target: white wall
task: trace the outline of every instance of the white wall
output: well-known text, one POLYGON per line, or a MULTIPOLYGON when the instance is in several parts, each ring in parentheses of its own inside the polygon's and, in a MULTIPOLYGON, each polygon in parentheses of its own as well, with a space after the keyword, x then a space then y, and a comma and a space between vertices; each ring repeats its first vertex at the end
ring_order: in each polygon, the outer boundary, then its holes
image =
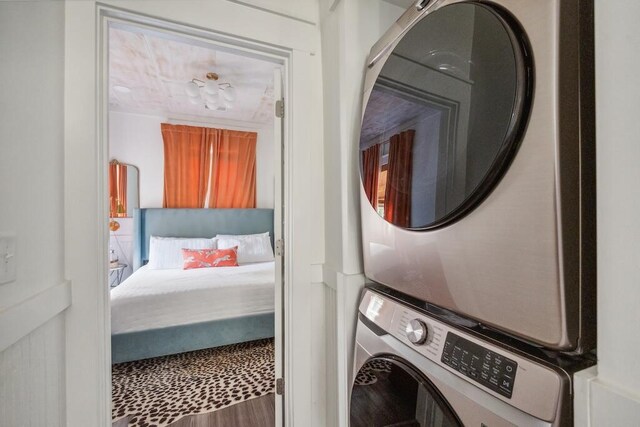
POLYGON ((640 3, 624 0, 596 0, 596 97, 598 224, 598 368, 581 376, 577 386, 576 407, 582 410, 582 425, 599 426, 637 426, 640 421, 640 364, 638 358, 640 343, 638 308, 640 300, 640 197, 637 188, 640 177, 640 142, 638 138, 640 134, 640 87, 636 71, 640 65, 640 58, 633 54, 640 45, 640 27, 636 24, 640 13, 640 3))
POLYGON ((325 230, 326 260, 323 270, 326 329, 327 415, 327 425, 348 426, 348 394, 350 387, 351 364, 358 298, 363 284, 359 211, 358 140, 365 61, 371 47, 405 10, 381 0, 321 0, 320 6, 322 41, 324 105, 325 207, 326 226, 325 230))
POLYGON ((192 122, 184 120, 170 120, 166 117, 118 112, 110 111, 109 116, 109 158, 137 166, 140 173, 140 208, 162 208, 163 198, 164 172, 164 161, 163 142, 160 127, 161 123, 183 124, 197 126, 222 128, 234 130, 253 131, 258 133, 256 152, 257 161, 256 168, 256 195, 258 208, 273 208, 274 198, 274 153, 273 126, 269 124, 258 127, 242 127, 222 121, 192 122))
MULTIPOLYGON (((286 176, 285 189, 290 196, 285 207, 285 231, 287 258, 286 296, 287 316, 291 320, 284 336, 292 353, 286 354, 286 398, 289 404, 288 425, 309 425, 309 414, 323 414, 322 399, 316 399, 321 382, 317 375, 319 362, 312 352, 312 338, 319 316, 312 316, 312 282, 321 280, 321 265, 324 261, 324 237, 321 74, 319 29, 315 24, 233 1, 153 0, 142 2, 109 0, 99 3, 116 6, 120 10, 133 10, 146 16, 162 18, 174 23, 185 23, 200 29, 206 29, 255 41, 290 54, 289 82, 285 124, 290 136, 285 151, 285 158, 291 168, 286 176)), ((100 149, 95 117, 105 118, 96 109, 97 68, 96 12, 99 8, 96 1, 66 2, 65 98, 66 232, 67 275, 73 279, 74 302, 67 318, 68 373, 67 378, 68 403, 68 426, 105 426, 109 417, 108 396, 110 392, 109 378, 105 373, 108 365, 109 337, 104 335, 104 317, 108 309, 107 290, 102 287, 106 276, 107 241, 106 236, 106 203, 96 187, 106 190, 107 145, 100 149)), ((315 2, 307 0, 296 6, 296 10, 317 14, 315 2)))
POLYGON ((0 426, 65 426, 64 363, 64 310, 70 303, 69 288, 64 279, 63 214, 63 142, 64 4, 60 2, 0 2, 0 141, 0 233, 15 233, 17 240, 16 255, 17 281, 0 285, 0 426))

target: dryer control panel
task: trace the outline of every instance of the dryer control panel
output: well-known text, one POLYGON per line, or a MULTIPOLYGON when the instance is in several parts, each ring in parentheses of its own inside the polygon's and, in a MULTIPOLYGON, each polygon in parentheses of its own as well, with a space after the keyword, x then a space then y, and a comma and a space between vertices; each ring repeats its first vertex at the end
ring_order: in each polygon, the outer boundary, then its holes
POLYGON ((367 350, 363 354, 389 353, 392 345, 406 346, 399 352, 416 352, 457 377, 473 385, 506 403, 541 420, 551 421, 556 417, 564 386, 565 376, 531 358, 524 357, 506 348, 475 336, 407 306, 383 294, 378 293, 371 289, 366 289, 361 301, 359 309, 361 318, 366 319, 369 325, 360 322, 358 326, 361 330, 368 329, 367 339, 381 337, 379 349, 373 342, 359 341, 367 350), (375 331, 370 329, 375 324, 375 331))
POLYGON ((442 354, 441 361, 450 367, 494 391, 506 397, 511 398, 517 369, 517 362, 502 355, 491 351, 479 345, 459 336, 452 332, 448 332, 442 354))

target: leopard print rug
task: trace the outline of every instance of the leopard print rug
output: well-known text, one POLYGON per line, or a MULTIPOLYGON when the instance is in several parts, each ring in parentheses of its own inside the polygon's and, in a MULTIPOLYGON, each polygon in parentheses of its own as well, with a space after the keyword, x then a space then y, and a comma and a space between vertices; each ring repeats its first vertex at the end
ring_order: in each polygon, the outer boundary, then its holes
POLYGON ((377 359, 373 359, 364 364, 363 366, 357 374, 353 384, 361 386, 373 384, 378 381, 377 380, 376 372, 391 372, 391 363, 385 360, 377 359))
POLYGON ((150 427, 163 427, 185 416, 215 411, 234 404, 274 392, 274 347, 273 338, 174 355, 117 364, 112 366, 112 394, 113 398, 112 417, 113 421, 129 416, 129 426, 150 427))

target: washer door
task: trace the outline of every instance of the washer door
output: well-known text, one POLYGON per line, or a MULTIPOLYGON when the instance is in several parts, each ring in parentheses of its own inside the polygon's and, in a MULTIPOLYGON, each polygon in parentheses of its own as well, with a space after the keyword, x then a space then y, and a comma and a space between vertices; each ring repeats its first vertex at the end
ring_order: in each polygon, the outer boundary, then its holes
POLYGON ((366 104, 360 138, 361 176, 365 194, 371 205, 386 221, 405 229, 424 230, 443 226, 464 216, 486 197, 503 176, 516 153, 528 119, 533 87, 533 68, 524 31, 510 14, 497 6, 483 3, 449 3, 445 1, 414 24, 385 58, 372 90, 365 94, 366 104))
POLYGON ((462 423, 449 405, 429 380, 408 363, 394 356, 382 356, 369 359, 358 372, 352 389, 350 409, 350 427, 375 427, 390 426, 423 427, 462 427, 462 423))

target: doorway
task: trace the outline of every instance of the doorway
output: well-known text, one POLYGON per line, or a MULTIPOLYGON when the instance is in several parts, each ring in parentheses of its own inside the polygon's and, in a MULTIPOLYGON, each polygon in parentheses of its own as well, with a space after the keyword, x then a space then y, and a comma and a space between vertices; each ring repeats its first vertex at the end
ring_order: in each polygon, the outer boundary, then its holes
MULTIPOLYGON (((126 294, 126 289, 144 264, 149 267, 154 249, 162 251, 147 241, 149 237, 168 238, 210 239, 222 236, 233 242, 239 235, 255 237, 265 231, 259 228, 271 209, 271 227, 267 231, 273 253, 273 320, 273 379, 283 377, 284 315, 284 258, 278 250, 284 240, 283 203, 285 187, 284 136, 283 116, 275 108, 284 97, 283 84, 287 69, 287 56, 265 51, 258 46, 234 45, 191 33, 187 28, 118 12, 104 15, 102 36, 102 69, 107 77, 103 85, 101 134, 108 149, 107 182, 117 182, 117 177, 127 177, 126 184, 114 184, 109 191, 109 282, 107 299, 126 294), (190 131, 197 128, 227 131, 242 135, 256 133, 256 180, 255 211, 258 215, 245 221, 224 218, 224 227, 202 234, 190 234, 195 223, 198 230, 199 221, 208 222, 209 218, 199 219, 189 216, 179 219, 177 229, 164 217, 152 218, 160 208, 183 209, 166 204, 166 195, 160 196, 158 181, 163 179, 157 160, 162 157, 162 143, 166 138, 164 127, 190 131), (236 102, 254 81, 247 84, 226 64, 235 60, 241 62, 255 74, 270 72, 271 86, 264 90, 251 120, 242 120, 237 114, 223 117, 225 113, 247 110, 246 106, 236 102), (216 59, 197 72, 183 64, 173 68, 182 49, 190 50, 192 61, 201 51, 216 51, 216 59), (131 62, 115 54, 112 49, 114 42, 132 58, 131 62), (146 235, 152 221, 159 221, 163 226, 146 235), (214 84, 218 90, 215 103, 208 88, 214 84), (136 76, 129 85, 126 80, 127 73, 136 76), (162 102, 162 93, 168 96, 168 106, 162 102), (181 106, 189 105, 184 114, 177 111, 181 106), (145 128, 154 129, 155 135, 143 132, 145 128), (166 77, 177 68, 179 76, 166 77), (234 96, 227 96, 231 88, 235 89, 234 96), (113 42, 112 34, 117 34, 119 41, 113 42), (112 67, 114 60, 119 62, 117 67, 112 67), (143 48, 135 50, 136 42, 143 48)), ((186 329, 164 316, 164 323, 148 330, 162 330, 160 335, 144 335, 145 326, 123 326, 121 321, 128 317, 146 322, 151 319, 125 299, 117 299, 119 312, 106 318, 106 323, 111 325, 111 333, 125 338, 111 343, 114 361, 129 363, 124 371, 140 369, 159 356, 163 363, 178 363, 174 369, 180 369, 184 352, 169 361, 176 348, 166 350, 165 342, 185 341, 181 338, 195 334, 194 329, 186 329), (138 347, 142 342, 147 349, 140 354, 122 358, 122 342, 138 347)), ((242 337, 222 347, 197 344, 193 351, 215 352, 219 348, 229 351, 247 352, 249 360, 265 353, 263 335, 251 336, 247 345, 247 330, 255 331, 269 322, 264 312, 259 312, 244 326, 230 320, 239 318, 216 319, 216 327, 234 331, 242 337)), ((246 385, 221 398, 220 408, 215 404, 194 406, 194 399, 182 396, 184 405, 176 407, 182 418, 216 412, 215 416, 230 408, 235 410, 245 404, 255 404, 266 387, 263 381, 245 397, 246 385)), ((122 369, 113 368, 120 381, 112 394, 114 403, 127 403, 118 394, 131 396, 126 387, 131 385, 131 378, 121 378, 122 369)), ((200 208, 215 216, 216 206, 211 203, 213 179, 206 175, 207 188, 203 206, 188 206, 189 210, 200 208)), ((272 399, 275 425, 283 425, 283 395, 274 395, 272 399)), ((113 421, 148 422, 149 418, 125 412, 114 412, 113 421)), ((146 408, 154 412, 154 420, 168 425, 177 420, 157 414, 153 404, 146 408)), ((168 306, 161 300, 154 302, 143 301, 143 307, 156 306, 155 312, 168 306)), ((210 159, 203 169, 204 174, 213 172, 215 161, 210 159)), ((218 341, 207 329, 199 339, 218 341)), ((198 318, 194 323, 201 328, 209 321, 198 318)), ((187 249, 183 240, 177 243, 181 250, 187 249)), ((238 248, 238 261, 242 269, 241 253, 238 248)), ((198 310, 191 308, 185 311, 192 315, 198 310)), ((128 402, 135 406, 146 406, 138 402, 128 402)), ((216 149, 209 147, 207 153, 211 155, 216 149)), ((207 363, 189 360, 199 366, 207 363)), ((172 310, 174 316, 185 318, 172 310)), ((238 208, 226 206, 220 210, 238 208)))

